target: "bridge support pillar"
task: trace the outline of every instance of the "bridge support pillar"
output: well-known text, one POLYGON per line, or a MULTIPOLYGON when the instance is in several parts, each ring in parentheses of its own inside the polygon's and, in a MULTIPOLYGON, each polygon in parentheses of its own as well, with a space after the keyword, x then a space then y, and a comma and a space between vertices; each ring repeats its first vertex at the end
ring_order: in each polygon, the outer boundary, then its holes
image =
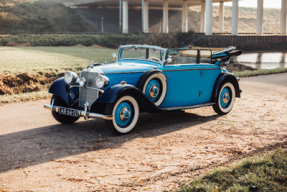
POLYGON ((206 16, 205 14, 206 18, 205 28, 206 32, 205 30, 205 35, 212 35, 212 6, 213 0, 206 0, 206 4, 205 8, 206 16))
POLYGON ((263 4, 263 0, 257 0, 257 35, 262 35, 263 33, 263 10, 264 12, 263 4))
POLYGON ((205 1, 202 1, 201 4, 201 27, 200 31, 201 33, 205 33, 205 16, 206 12, 205 14, 205 8, 206 4, 205 1))
POLYGON ((188 2, 185 0, 183 1, 182 10, 182 32, 186 33, 187 31, 188 33, 188 2))
POLYGON ((144 33, 148 33, 149 31, 149 4, 148 0, 142 0, 142 21, 143 25, 142 28, 143 26, 142 32, 144 33))
POLYGON ((128 2, 129 1, 125 0, 123 2, 123 31, 121 32, 125 33, 128 33, 128 2))
POLYGON ((281 23, 280 27, 281 25, 281 29, 280 32, 281 30, 281 35, 286 35, 286 10, 287 6, 286 3, 287 5, 287 0, 282 0, 281 11, 281 23))
POLYGON ((219 32, 222 33, 224 32, 224 2, 222 1, 220 2, 219 11, 219 32))
POLYGON ((167 33, 169 32, 168 19, 168 0, 164 0, 163 3, 163 33, 167 33))
POLYGON ((231 35, 238 35, 238 0, 232 0, 232 24, 231 35))

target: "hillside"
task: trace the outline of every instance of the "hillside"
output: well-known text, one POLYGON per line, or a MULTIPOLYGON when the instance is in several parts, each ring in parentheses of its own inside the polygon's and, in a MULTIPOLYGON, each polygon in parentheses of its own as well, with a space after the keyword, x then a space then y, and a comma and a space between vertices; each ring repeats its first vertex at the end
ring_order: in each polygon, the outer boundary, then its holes
MULTIPOLYGON (((252 8, 240 7, 239 10, 239 33, 255 33, 256 31, 256 20, 257 10, 256 8, 252 8)), ((264 24, 263 22, 264 33, 279 33, 280 31, 280 14, 281 10, 279 9, 269 8, 265 8, 264 11, 264 24)), ((193 29, 197 32, 199 32, 200 26, 200 6, 194 6, 189 8, 189 19, 192 20, 193 25, 193 29)), ((225 6, 225 10, 224 18, 225 16, 224 28, 224 32, 230 33, 231 31, 231 22, 232 12, 231 7, 225 6)), ((219 32, 219 6, 213 6, 213 32, 219 32)))
POLYGON ((91 31, 90 27, 84 22, 82 20, 74 9, 69 8, 60 3, 48 2, 31 1, 17 0, 5 0, 7 1, 0 0, 0 31, 3 32, 87 32, 91 31))

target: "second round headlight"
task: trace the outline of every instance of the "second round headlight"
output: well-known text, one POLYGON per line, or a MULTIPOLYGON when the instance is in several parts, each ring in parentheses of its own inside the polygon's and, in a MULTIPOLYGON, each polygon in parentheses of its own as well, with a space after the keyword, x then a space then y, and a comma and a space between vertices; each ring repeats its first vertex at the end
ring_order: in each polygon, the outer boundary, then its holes
POLYGON ((109 81, 109 79, 105 76, 99 75, 96 80, 96 86, 99 88, 103 88, 103 87, 108 85, 109 81))

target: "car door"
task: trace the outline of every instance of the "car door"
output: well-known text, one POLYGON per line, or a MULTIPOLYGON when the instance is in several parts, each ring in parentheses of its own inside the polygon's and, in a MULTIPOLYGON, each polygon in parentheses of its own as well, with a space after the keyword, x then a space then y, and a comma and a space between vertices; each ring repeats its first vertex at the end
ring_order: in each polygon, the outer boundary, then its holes
POLYGON ((211 98, 214 85, 216 81, 216 80, 221 72, 221 70, 220 65, 218 65, 212 64, 212 52, 213 51, 205 49, 207 50, 201 49, 203 50, 199 50, 200 60, 198 65, 201 70, 200 80, 201 84, 200 91, 200 97, 198 101, 200 103, 206 103, 211 101, 211 98))
POLYGON ((175 54, 169 55, 173 62, 168 63, 163 66, 163 72, 167 78, 167 87, 168 85, 166 97, 164 101, 160 107, 169 107, 186 106, 196 104, 199 98, 200 94, 200 74, 201 72, 197 63, 198 59, 198 50, 180 50, 175 54))

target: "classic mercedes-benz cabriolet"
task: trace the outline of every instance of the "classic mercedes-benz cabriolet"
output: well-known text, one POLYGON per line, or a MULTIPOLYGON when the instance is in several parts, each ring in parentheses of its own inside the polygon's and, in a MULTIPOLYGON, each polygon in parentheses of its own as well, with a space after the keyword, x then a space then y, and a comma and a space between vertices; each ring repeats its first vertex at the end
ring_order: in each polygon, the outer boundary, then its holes
POLYGON ((238 83, 239 79, 225 69, 231 57, 239 55, 243 52, 235 49, 235 47, 221 48, 203 48, 190 46, 181 48, 169 49, 155 46, 143 45, 125 45, 119 47, 118 56, 114 52, 113 57, 117 58, 116 63, 110 64, 93 63, 83 69, 79 78, 76 73, 69 71, 65 73, 64 77, 58 79, 50 86, 49 93, 53 94, 50 104, 45 104, 44 107, 51 110, 54 118, 61 123, 67 124, 76 122, 81 116, 86 119, 93 118, 98 118, 106 120, 111 131, 116 134, 124 134, 129 132, 135 127, 139 117, 139 112, 157 113, 175 110, 182 110, 208 106, 213 106, 213 108, 218 114, 223 115, 229 113, 233 107, 235 101, 235 97, 240 97, 241 91, 238 83))

